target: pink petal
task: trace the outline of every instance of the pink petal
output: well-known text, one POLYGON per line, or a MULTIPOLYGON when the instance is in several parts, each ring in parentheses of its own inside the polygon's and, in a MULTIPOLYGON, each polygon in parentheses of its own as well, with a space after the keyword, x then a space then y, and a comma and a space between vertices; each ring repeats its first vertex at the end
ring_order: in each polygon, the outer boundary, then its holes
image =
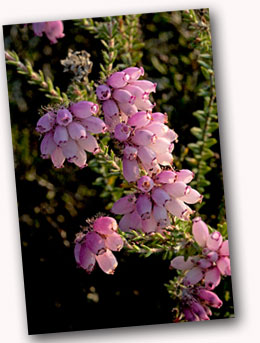
POLYGON ((63 145, 67 142, 69 138, 67 130, 64 126, 57 125, 55 129, 53 138, 55 142, 58 146, 62 146, 63 145))
POLYGON ((183 182, 176 182, 174 183, 170 183, 163 186, 163 189, 171 196, 175 198, 181 198, 180 200, 184 201, 183 198, 186 194, 189 194, 191 188, 188 186, 183 182))
POLYGON ((210 290, 214 289, 220 282, 221 278, 219 269, 216 267, 213 268, 209 270, 205 273, 205 287, 210 290))
POLYGON ((48 132, 50 133, 46 133, 43 138, 41 143, 40 148, 42 158, 48 158, 54 151, 57 147, 57 146, 53 139, 53 135, 52 132, 48 132))
POLYGON ((87 133, 86 137, 78 141, 78 145, 83 149, 94 154, 98 153, 100 150, 99 146, 97 142, 96 138, 89 133, 87 133))
POLYGON ((103 133, 106 131, 106 127, 105 123, 101 119, 97 117, 92 116, 87 118, 83 120, 82 119, 82 124, 85 126, 86 130, 92 133, 96 134, 103 133))
POLYGON ((194 177, 194 173, 191 171, 186 169, 182 169, 182 170, 175 172, 177 173, 177 177, 176 181, 180 181, 186 183, 192 182, 191 181, 194 177))
POLYGON ((86 131, 84 127, 80 124, 74 121, 75 122, 70 123, 67 128, 70 136, 72 139, 77 140, 81 139, 86 137, 86 131))
POLYGON ((67 159, 69 161, 76 157, 78 152, 79 148, 76 142, 70 138, 69 139, 62 147, 62 151, 64 155, 67 159))
POLYGON ((153 188, 154 184, 153 180, 148 176, 142 176, 138 181, 137 183, 137 187, 143 192, 148 192, 153 188))
POLYGON ((155 181, 157 183, 170 184, 174 182, 176 178, 176 173, 174 171, 168 170, 164 170, 156 176, 155 181))
POLYGON ((107 83, 107 84, 113 88, 120 88, 124 87, 127 83, 129 81, 130 77, 127 73, 123 72, 115 72, 108 78, 107 83))
POLYGON ((110 88, 106 85, 101 85, 97 87, 96 92, 98 99, 104 101, 104 100, 108 100, 111 96, 111 92, 110 88))
POLYGON ((112 97, 116 100, 121 103, 128 103, 132 105, 135 103, 136 97, 134 96, 129 92, 125 89, 115 89, 113 92, 112 97))
POLYGON ((229 256, 229 247, 228 240, 227 240, 223 241, 223 242, 219 250, 219 254, 222 256, 229 256))
POLYGON ((82 244, 81 247, 79 257, 79 262, 80 266, 84 269, 89 273, 94 269, 95 263, 95 254, 94 254, 87 248, 86 244, 82 244))
POLYGON ((199 289, 198 295, 202 300, 206 301, 206 303, 210 306, 214 308, 219 308, 221 307, 223 303, 215 293, 210 291, 203 288, 199 289))
POLYGON ((148 233, 155 232, 157 229, 157 223, 153 215, 151 214, 149 218, 147 219, 143 219, 142 222, 142 230, 144 233, 148 233))
POLYGON ((229 275, 230 277, 231 273, 231 270, 230 261, 229 257, 221 257, 216 263, 218 268, 222 275, 229 275))
POLYGON ((151 114, 145 111, 141 111, 132 115, 128 120, 127 124, 132 127, 139 128, 141 128, 145 126, 150 122, 151 118, 151 114))
POLYGON ((136 212, 138 211, 134 211, 134 212, 126 214, 122 217, 119 223, 119 226, 122 231, 127 232, 136 229, 141 229, 142 227, 142 221, 140 215, 136 212))
POLYGON ((114 135, 115 133, 115 138, 121 142, 126 141, 130 135, 131 133, 131 127, 126 124, 122 123, 116 125, 114 135))

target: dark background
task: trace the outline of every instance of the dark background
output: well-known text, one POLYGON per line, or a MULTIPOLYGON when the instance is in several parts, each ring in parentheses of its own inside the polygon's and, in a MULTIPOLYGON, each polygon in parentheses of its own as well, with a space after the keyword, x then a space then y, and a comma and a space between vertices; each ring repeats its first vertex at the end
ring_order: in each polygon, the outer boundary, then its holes
MULTIPOLYGON (((50 160, 41 159, 39 151, 40 139, 34 128, 39 117, 38 110, 49 102, 45 95, 37 90, 37 86, 28 84, 25 77, 16 73, 15 68, 8 66, 7 70, 18 203, 29 333, 33 334, 64 331, 173 322, 171 310, 174 305, 164 286, 174 275, 174 271, 169 271, 169 261, 163 261, 160 256, 152 256, 146 259, 133 255, 128 256, 125 252, 116 253, 119 264, 113 276, 107 275, 97 268, 90 276, 82 270, 77 269, 73 252, 75 235, 88 218, 100 211, 104 211, 109 199, 99 196, 103 188, 93 185, 97 175, 88 168, 80 170, 75 166, 67 163, 64 169, 55 171, 50 160)), ((188 40, 189 32, 187 26, 176 13, 145 14, 140 17, 142 40, 144 42, 143 57, 139 64, 144 66, 148 79, 158 82, 158 91, 154 96, 159 112, 168 111, 171 125, 179 135, 179 141, 174 152, 179 157, 188 143, 195 141, 189 129, 198 124, 191 112, 203 108, 203 99, 197 95, 200 84, 205 80, 195 59, 194 47, 189 47, 188 40)), ((58 44, 50 45, 46 37, 35 37, 30 25, 4 26, 5 48, 16 51, 22 60, 28 58, 33 64, 35 70, 41 69, 65 92, 70 82, 70 75, 64 72, 59 60, 65 58, 69 49, 88 51, 94 64, 90 79, 98 79, 102 45, 93 35, 75 26, 73 21, 65 21, 64 26, 65 37, 59 40, 58 44)), ((213 227, 218 222, 219 214, 223 208, 223 186, 219 145, 213 147, 215 152, 214 167, 207 177, 212 183, 206 190, 211 196, 203 207, 202 212, 213 227)), ((230 280, 226 279, 217 289, 217 294, 225 300, 223 308, 214 314, 212 318, 229 317, 232 312, 232 300, 230 280)), ((184 169, 190 166, 184 161, 179 161, 184 169)))

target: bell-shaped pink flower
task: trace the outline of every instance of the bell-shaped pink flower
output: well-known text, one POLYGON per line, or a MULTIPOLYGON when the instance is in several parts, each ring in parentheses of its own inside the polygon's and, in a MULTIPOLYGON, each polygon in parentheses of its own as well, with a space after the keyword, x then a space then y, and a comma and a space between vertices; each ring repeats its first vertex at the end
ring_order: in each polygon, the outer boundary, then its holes
MULTIPOLYGON (((173 183, 169 183, 163 186, 163 189, 171 196, 175 198, 181 198, 182 201, 184 199, 180 197, 183 197, 189 193, 191 189, 191 187, 186 185, 184 182, 175 182, 173 183)), ((176 175, 175 173, 174 175, 176 175)))
POLYGON ((123 160, 123 174, 125 178, 128 182, 133 182, 137 181, 140 176, 140 173, 138 164, 136 160, 135 159, 131 160, 128 159, 124 157, 123 160))
POLYGON ((189 189, 189 191, 181 197, 181 200, 187 203, 188 204, 194 204, 202 201, 203 197, 199 192, 194 189, 193 189, 188 186, 187 186, 189 189))
POLYGON ((96 256, 96 259, 99 266, 106 274, 114 274, 114 272, 118 264, 116 259, 112 252, 108 249, 107 248, 106 252, 100 255, 96 256))
POLYGON ((130 135, 131 133, 131 127, 126 124, 122 123, 116 125, 114 135, 115 133, 115 138, 121 142, 126 141, 130 135))
POLYGON ((105 216, 107 217, 100 217, 97 219, 95 221, 93 225, 94 231, 103 235, 109 235, 113 234, 114 231, 116 231, 118 226, 116 221, 114 218, 105 216))
POLYGON ((42 140, 40 147, 41 155, 42 158, 49 158, 50 156, 54 151, 57 147, 57 146, 53 139, 53 135, 52 132, 47 132, 49 133, 46 133, 42 140))
POLYGON ((154 217, 156 221, 158 226, 163 228, 167 226, 169 221, 169 220, 166 208, 165 207, 154 204, 153 207, 153 212, 152 212, 154 217))
POLYGON ((157 163, 156 159, 156 155, 154 151, 149 148, 145 146, 141 146, 139 147, 138 148, 138 156, 142 163, 145 169, 148 171, 152 168, 153 170, 153 166, 157 163))
POLYGON ((217 231, 216 231, 209 235, 209 237, 207 239, 207 248, 211 249, 209 250, 217 251, 220 247, 222 244, 223 239, 221 234, 217 231))
POLYGON ((135 207, 136 198, 134 194, 130 194, 121 198, 117 201, 114 204, 111 210, 112 213, 117 214, 126 214, 131 212, 134 211, 135 207))
POLYGON ((53 112, 49 112, 45 114, 38 120, 36 128, 36 130, 41 133, 45 133, 51 130, 52 129, 55 122, 55 117, 53 112))
POLYGON ((98 105, 88 101, 81 101, 79 102, 70 104, 70 109, 76 117, 80 119, 84 119, 89 117, 93 115, 91 114, 97 114, 99 108, 98 105))
POLYGON ((139 80, 139 77, 144 75, 144 70, 141 66, 140 68, 136 67, 130 67, 125 69, 122 71, 130 76, 130 80, 129 78, 128 82, 132 82, 137 80, 138 78, 139 80))
POLYGON ((131 105, 135 103, 136 97, 134 96, 128 91, 124 89, 115 89, 113 92, 112 97, 116 100, 121 103, 127 103, 131 104, 131 105))
POLYGON ((66 143, 67 143, 69 138, 67 129, 66 128, 66 127, 58 125, 55 129, 53 138, 55 142, 58 146, 62 146, 66 143))
POLYGON ((62 108, 58 110, 56 120, 58 124, 62 126, 66 126, 72 122, 73 118, 71 113, 68 109, 62 108))
POLYGON ((221 278, 219 269, 216 267, 213 268, 208 270, 205 274, 205 287, 210 290, 214 289, 220 282, 221 278))
POLYGON ((65 157, 61 148, 59 147, 58 147, 52 152, 51 157, 51 159, 53 163, 53 165, 57 168, 62 168, 63 166, 64 160, 65 162, 65 157))
POLYGON ((138 152, 137 148, 136 148, 132 146, 126 145, 123 152, 125 158, 129 159, 130 160, 136 159, 137 157, 138 152))
POLYGON ((169 184, 174 183, 174 182, 176 178, 176 173, 174 171, 170 170, 165 170, 161 172, 155 177, 155 181, 156 183, 169 184))
POLYGON ((67 142, 62 146, 62 151, 64 155, 69 162, 73 159, 77 157, 77 153, 79 148, 77 144, 73 139, 69 138, 67 142))
POLYGON ((141 217, 143 219, 149 219, 152 209, 152 203, 150 197, 146 194, 140 194, 136 202, 136 208, 138 213, 141 217))
POLYGON ((152 198, 155 203, 159 206, 165 206, 165 205, 170 199, 170 197, 167 192, 166 192, 160 187, 154 187, 152 191, 152 198))
POLYGON ((171 166, 173 162, 173 157, 171 153, 170 152, 167 152, 163 153, 157 154, 157 160, 160 165, 167 166, 171 166))
POLYGON ((166 205, 165 205, 167 209, 172 215, 176 216, 181 219, 186 220, 190 219, 189 218, 189 216, 192 212, 190 208, 181 201, 177 199, 173 198, 170 199, 170 200, 166 202, 166 205))
POLYGON ((123 112, 125 115, 130 116, 134 114, 137 113, 138 109, 137 109, 136 105, 128 102, 118 102, 118 105, 122 113, 123 112))
POLYGON ((147 80, 139 80, 131 82, 131 85, 137 86, 141 88, 144 91, 149 93, 151 92, 155 92, 156 90, 156 88, 157 84, 147 80))
POLYGON ((148 176, 142 176, 137 182, 137 186, 141 191, 146 193, 147 192, 148 192, 153 188, 154 184, 153 180, 148 176))
POLYGON ((94 154, 97 154, 100 150, 100 148, 96 139, 96 138, 89 133, 86 133, 86 137, 81 139, 78 141, 78 145, 83 149, 94 154))
POLYGON ((105 242, 103 238, 97 233, 93 231, 92 232, 88 232, 86 235, 86 245, 89 250, 96 255, 100 255, 104 253, 106 251, 105 242))
POLYGON ((111 92, 110 88, 107 85, 103 84, 105 85, 101 85, 97 87, 96 92, 98 99, 104 101, 104 100, 108 100, 111 96, 111 92))
POLYGON ((197 314, 201 320, 209 320, 209 317, 207 315, 205 310, 202 305, 198 302, 194 301, 193 303, 192 301, 191 307, 190 307, 193 313, 197 314))
POLYGON ((157 223, 153 215, 151 213, 150 217, 142 220, 142 230, 143 232, 148 234, 152 232, 155 232, 157 229, 157 223))
POLYGON ((114 116, 118 116, 119 114, 119 109, 115 101, 113 100, 107 100, 103 102, 103 108, 104 114, 111 118, 114 116))
POLYGON ((217 261, 219 257, 218 253, 214 251, 211 251, 206 254, 208 260, 212 262, 216 262, 217 261))
POLYGON ((49 21, 51 22, 46 22, 45 27, 45 33, 52 44, 57 43, 57 39, 59 38, 63 38, 64 37, 63 28, 64 30, 62 21, 49 21))
POLYGON ((156 141, 156 135, 155 135, 151 132, 147 130, 143 129, 140 129, 136 130, 134 135, 132 138, 132 142, 137 145, 140 145, 145 146, 150 144, 154 144, 156 141))
POLYGON ((97 134, 103 133, 106 131, 106 127, 105 123, 101 119, 97 117, 92 116, 83 120, 82 122, 86 129, 88 131, 92 133, 97 134))
POLYGON ((120 235, 115 232, 113 232, 113 233, 107 236, 105 240, 105 244, 107 248, 113 251, 119 251, 123 248, 124 244, 124 242, 120 235))
POLYGON ((188 258, 185 262, 184 257, 185 256, 178 256, 171 260, 170 268, 172 268, 180 270, 188 270, 193 268, 194 267, 194 263, 190 260, 192 260, 192 257, 188 257, 188 258))
POLYGON ((176 182, 177 181, 181 181, 185 183, 187 183, 191 182, 194 177, 194 173, 191 171, 186 169, 182 169, 182 170, 176 172, 177 174, 176 182))
POLYGON ((207 259, 199 259, 199 261, 197 263, 198 266, 203 269, 207 269, 211 267, 212 265, 211 261, 210 261, 207 259))
POLYGON ((202 269, 198 267, 194 267, 187 273, 183 281, 184 285, 187 286, 193 285, 197 283, 203 279, 204 273, 202 269))
POLYGON ((149 123, 151 119, 151 115, 149 112, 143 111, 139 111, 131 116, 128 120, 127 124, 132 127, 137 128, 135 129, 141 128, 145 126, 149 123))
POLYGON ((209 234, 208 228, 206 224, 202 221, 200 217, 196 217, 193 221, 192 230, 193 237, 200 247, 205 247, 206 245, 209 234))
POLYGON ((86 129, 79 123, 74 121, 70 123, 67 128, 70 136, 73 140, 78 140, 84 138, 86 138, 86 129))
POLYGON ((130 230, 142 229, 142 220, 140 216, 137 211, 133 211, 135 212, 128 213, 123 216, 120 221, 119 224, 120 229, 125 232, 132 231, 130 230))
POLYGON ((92 253, 88 248, 86 244, 82 244, 76 243, 74 251, 75 257, 76 260, 80 267, 84 269, 89 273, 93 271, 95 264, 96 260, 95 259, 95 254, 92 253), (78 258, 77 256, 77 252, 79 249, 78 258))
POLYGON ((125 86, 130 79, 130 75, 124 72, 115 72, 108 78, 107 83, 110 87, 115 88, 121 88, 125 86))
POLYGON ((199 298, 203 300, 210 306, 214 308, 219 308, 221 307, 223 303, 215 293, 210 291, 203 288, 200 288, 198 292, 198 294, 199 298))
POLYGON ((231 270, 230 261, 229 257, 225 256, 226 257, 220 257, 220 258, 216 263, 219 270, 222 275, 229 275, 230 277, 231 273, 231 270))
POLYGON ((86 161, 87 161, 87 157, 86 152, 82 149, 78 149, 76 153, 76 155, 75 157, 70 159, 69 162, 71 162, 78 166, 79 168, 83 168, 87 166, 86 161))
POLYGON ((154 112, 155 113, 151 113, 152 120, 157 121, 163 123, 167 123, 168 121, 168 117, 166 113, 154 112))

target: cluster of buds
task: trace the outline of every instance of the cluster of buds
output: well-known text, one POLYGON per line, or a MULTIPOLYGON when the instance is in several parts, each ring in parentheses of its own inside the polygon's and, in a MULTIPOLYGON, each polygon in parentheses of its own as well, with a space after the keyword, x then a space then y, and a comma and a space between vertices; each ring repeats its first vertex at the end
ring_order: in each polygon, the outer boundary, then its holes
POLYGON ((171 262, 171 267, 179 270, 188 271, 184 278, 183 282, 185 286, 195 285, 203 280, 206 289, 211 290, 218 286, 221 280, 221 276, 231 275, 228 240, 223 240, 222 235, 217 230, 210 234, 207 225, 202 221, 200 217, 193 219, 192 232, 195 240, 202 249, 201 253, 195 256, 191 256, 185 261, 183 256, 176 256, 171 262))
POLYGON ((216 308, 220 308, 223 303, 215 293, 204 288, 200 286, 195 286, 191 288, 185 288, 182 290, 181 303, 181 310, 185 317, 186 321, 200 321, 209 320, 212 313, 209 307, 216 308))
POLYGON ((137 192, 132 194, 127 195, 118 200, 112 207, 112 213, 124 215, 119 222, 119 226, 122 231, 127 231, 139 229, 146 233, 158 231, 170 225, 170 222, 168 213, 184 220, 188 220, 190 216, 193 212, 187 204, 194 204, 202 200, 202 196, 187 184, 191 181, 194 175, 191 171, 184 169, 179 171, 167 170, 161 171, 152 178, 146 175, 138 179, 137 184, 137 192))
POLYGON ((106 124, 99 118, 94 116, 98 111, 98 105, 87 101, 81 101, 76 103, 71 103, 68 108, 60 107, 59 109, 50 111, 46 113, 38 120, 36 130, 40 133, 44 135, 40 146, 42 158, 50 158, 56 168, 62 168, 65 160, 66 159, 81 168, 85 167, 87 159, 86 151, 95 154, 99 152, 100 150, 97 140, 92 134, 104 133, 106 130, 106 124))
POLYGON ((208 320, 211 312, 208 306, 218 308, 222 306, 222 302, 212 290, 219 285, 222 276, 231 275, 228 240, 224 240, 221 234, 217 230, 210 234, 207 225, 198 217, 193 220, 192 230, 193 236, 196 242, 201 249, 201 253, 197 255, 188 257, 186 261, 183 256, 176 256, 171 262, 170 268, 174 268, 183 272, 182 285, 181 306, 186 320, 193 321, 208 320))
POLYGON ((173 157, 171 153, 174 147, 174 142, 178 137, 176 133, 166 125, 164 123, 167 119, 166 115, 158 112, 154 113, 143 111, 139 111, 134 114, 128 119, 127 123, 120 123, 115 126, 114 137, 122 144, 123 156, 123 172, 125 179, 129 182, 135 182, 140 176, 140 172, 139 167, 145 170, 147 174, 151 176, 161 171, 161 166, 171 166, 173 161, 173 157))
POLYGON ((144 68, 130 67, 122 71, 113 73, 107 80, 105 84, 99 85, 96 91, 98 99, 102 102, 102 106, 104 114, 104 120, 108 127, 109 131, 113 132, 117 124, 121 122, 127 123, 128 117, 140 111, 151 111, 155 104, 150 103, 149 96, 151 92, 155 92, 156 84, 146 80, 138 80, 140 76, 144 75, 144 68))
POLYGON ((49 22, 41 22, 33 23, 32 25, 35 35, 42 37, 43 33, 45 33, 47 37, 50 41, 53 44, 57 43, 57 39, 59 38, 63 38, 65 36, 63 32, 63 25, 62 21, 51 21, 49 22))
POLYGON ((100 217, 96 219, 91 227, 88 228, 88 232, 82 232, 77 235, 75 242, 75 246, 74 251, 75 259, 79 267, 83 268, 87 273, 91 273, 93 270, 96 262, 103 271, 108 274, 113 274, 118 264, 116 259, 112 251, 120 251, 122 248, 124 243, 120 235, 116 232, 118 227, 116 220, 110 217, 100 217))

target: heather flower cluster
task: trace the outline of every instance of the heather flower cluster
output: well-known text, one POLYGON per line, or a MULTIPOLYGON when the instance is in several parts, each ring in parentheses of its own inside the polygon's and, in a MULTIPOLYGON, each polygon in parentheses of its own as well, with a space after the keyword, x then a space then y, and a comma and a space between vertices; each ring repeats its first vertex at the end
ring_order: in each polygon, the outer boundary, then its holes
POLYGON ((215 293, 204 288, 200 286, 194 286, 191 288, 184 288, 182 291, 181 310, 185 317, 186 321, 198 321, 211 320, 209 318, 212 314, 210 307, 215 308, 220 308, 223 303, 215 293))
POLYGON ((57 169, 63 167, 65 159, 81 168, 85 167, 87 159, 86 151, 95 154, 99 152, 100 150, 97 140, 92 134, 104 133, 106 130, 106 126, 102 119, 95 116, 97 113, 99 108, 97 104, 86 101, 82 101, 75 103, 71 103, 68 108, 63 107, 63 106, 56 110, 53 110, 46 113, 38 120, 36 130, 43 135, 43 137, 40 148, 42 158, 50 158, 57 169))
POLYGON ((138 191, 136 193, 127 195, 118 200, 112 207, 113 214, 120 214, 124 215, 119 222, 119 226, 122 231, 129 231, 135 229, 139 229, 146 233, 160 231, 171 224, 169 217, 170 214, 187 221, 193 212, 187 204, 193 204, 201 201, 202 197, 196 190, 187 185, 192 179, 194 175, 191 171, 183 169, 179 171, 168 170, 164 170, 153 176, 152 178, 146 175, 137 180, 137 187, 138 191))
POLYGON ((49 22, 40 22, 34 23, 32 24, 33 30, 35 35, 42 37, 43 33, 45 33, 47 37, 53 45, 54 44, 58 42, 57 39, 62 38, 65 36, 63 32, 63 25, 62 21, 51 21, 49 22))
POLYGON ((88 232, 80 232, 77 236, 75 242, 74 254, 77 263, 79 267, 83 268, 86 272, 90 273, 94 269, 96 262, 103 271, 108 274, 113 274, 118 264, 116 259, 112 251, 119 251, 123 248, 124 243, 120 235, 116 232, 118 227, 116 220, 110 217, 100 217, 94 221, 92 225, 88 228, 88 232))
MULTIPOLYGON (((187 320, 198 320, 196 310, 194 313, 192 305, 187 310, 187 304, 194 303, 186 300, 189 299, 190 292, 194 293, 194 289, 199 290, 203 289, 202 294, 209 297, 209 299, 214 298, 211 291, 217 286, 218 286, 221 280, 221 276, 230 276, 231 274, 228 240, 224 240, 221 234, 217 230, 210 234, 207 225, 202 221, 200 217, 198 217, 193 220, 192 231, 194 239, 201 249, 201 254, 191 256, 185 261, 184 256, 176 256, 171 262, 171 267, 185 272, 185 275, 183 279, 183 285, 188 288, 191 287, 191 290, 184 293, 182 301, 186 304, 184 313, 187 320), (203 284, 204 289, 197 285, 199 283, 203 284)), ((217 307, 214 304, 209 306, 217 307)), ((198 295, 201 292, 196 291, 198 295)), ((199 318, 204 319, 199 316, 199 318)))
POLYGON ((116 72, 109 76, 106 83, 97 87, 96 93, 98 98, 102 103, 102 107, 104 114, 104 120, 108 127, 110 132, 113 132, 117 124, 121 122, 127 123, 128 117, 140 111, 150 111, 155 105, 150 102, 149 98, 150 92, 155 92, 156 84, 146 80, 138 80, 144 73, 144 68, 130 67, 118 72, 116 72))

